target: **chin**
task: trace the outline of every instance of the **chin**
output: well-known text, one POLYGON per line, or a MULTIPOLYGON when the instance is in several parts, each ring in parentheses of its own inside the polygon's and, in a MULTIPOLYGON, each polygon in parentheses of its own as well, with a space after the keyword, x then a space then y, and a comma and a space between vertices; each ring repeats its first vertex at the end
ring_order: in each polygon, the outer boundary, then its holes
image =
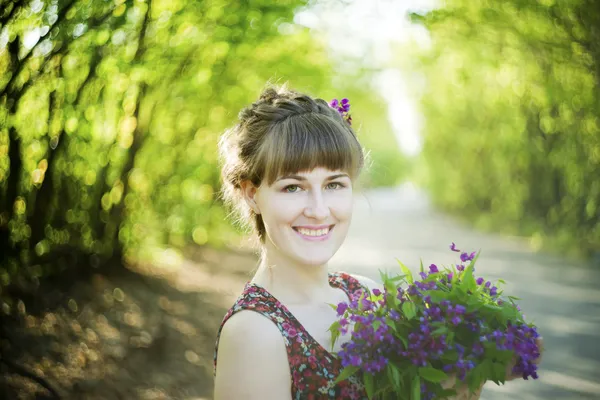
POLYGON ((296 254, 294 258, 302 264, 313 266, 321 266, 328 263, 332 257, 333 257, 334 253, 320 254, 315 254, 310 256, 305 253, 303 254, 296 254))

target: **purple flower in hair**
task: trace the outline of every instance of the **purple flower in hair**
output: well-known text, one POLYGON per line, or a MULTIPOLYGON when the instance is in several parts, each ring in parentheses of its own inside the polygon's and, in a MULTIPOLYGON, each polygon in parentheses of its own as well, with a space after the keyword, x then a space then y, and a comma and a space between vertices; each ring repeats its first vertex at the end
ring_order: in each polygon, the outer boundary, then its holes
POLYGON ((348 99, 347 98, 343 98, 340 103, 337 98, 332 100, 329 104, 332 108, 336 109, 345 121, 350 125, 351 125, 352 119, 349 113, 350 108, 350 104, 348 99))

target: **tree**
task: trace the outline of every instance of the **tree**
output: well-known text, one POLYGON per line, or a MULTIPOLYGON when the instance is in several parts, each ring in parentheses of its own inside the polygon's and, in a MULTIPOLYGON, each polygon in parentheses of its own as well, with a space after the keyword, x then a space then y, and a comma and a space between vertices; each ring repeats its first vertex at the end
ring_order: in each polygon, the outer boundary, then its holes
POLYGON ((418 61, 405 69, 411 73, 423 73, 429 82, 420 99, 425 122, 423 161, 428 174, 426 184, 437 204, 447 210, 474 220, 478 225, 533 236, 536 244, 557 245, 574 253, 587 255, 600 250, 600 12, 599 3, 589 0, 541 0, 537 1, 513 0, 496 3, 453 0, 445 2, 444 7, 412 18, 427 27, 433 39, 432 49, 419 53, 418 61))
POLYGON ((4 287, 20 275, 35 279, 80 264, 83 269, 115 257, 141 252, 152 247, 185 246, 191 237, 198 244, 220 244, 232 234, 225 221, 226 213, 215 197, 219 184, 215 153, 217 136, 236 117, 230 113, 251 101, 268 79, 294 77, 294 86, 316 91, 328 88, 332 70, 323 51, 306 30, 298 29, 284 35, 277 29, 282 22, 291 21, 294 11, 303 1, 195 2, 163 0, 98 2, 60 0, 51 2, 4 1, 0 15, 0 249, 0 276, 4 287))

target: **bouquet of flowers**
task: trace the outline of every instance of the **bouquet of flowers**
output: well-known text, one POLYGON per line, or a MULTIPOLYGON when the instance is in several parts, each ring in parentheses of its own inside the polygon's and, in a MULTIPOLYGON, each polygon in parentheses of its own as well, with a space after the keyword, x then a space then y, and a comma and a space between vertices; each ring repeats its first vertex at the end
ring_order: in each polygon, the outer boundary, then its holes
MULTIPOLYGON (((459 385, 467 386, 471 393, 477 392, 486 381, 490 380, 502 385, 508 377, 537 378, 537 361, 540 356, 540 343, 536 327, 526 322, 513 296, 504 297, 498 286, 502 280, 495 284, 475 275, 475 264, 479 254, 463 252, 460 256, 461 263, 442 268, 432 264, 426 273, 421 262, 420 279, 414 279, 410 270, 399 261, 403 274, 391 277, 381 272, 384 292, 376 289, 364 293, 350 302, 332 305, 340 318, 331 326, 332 344, 342 334, 351 333, 351 339, 342 345, 342 349, 338 354, 344 368, 337 381, 341 381, 355 374, 360 374, 369 399, 399 398, 413 400, 443 398, 456 395, 456 385, 451 385, 453 380, 459 385)), ((452 242, 451 250, 460 252, 452 242)))

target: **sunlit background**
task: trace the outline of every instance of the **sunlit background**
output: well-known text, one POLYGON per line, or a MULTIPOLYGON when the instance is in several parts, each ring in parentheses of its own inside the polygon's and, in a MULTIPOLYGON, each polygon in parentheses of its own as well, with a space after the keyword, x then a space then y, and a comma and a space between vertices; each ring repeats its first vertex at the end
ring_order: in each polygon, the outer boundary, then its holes
POLYGON ((523 291, 534 315, 544 315, 550 343, 565 352, 551 356, 544 386, 516 386, 510 398, 599 398, 597 351, 570 350, 567 332, 585 344, 599 324, 600 300, 597 289, 600 240, 600 11, 595 0, 508 0, 500 2, 405 0, 251 0, 242 2, 169 0, 45 1, 4 1, 0 3, 0 365, 0 397, 29 399, 57 392, 72 398, 208 399, 212 397, 212 355, 216 329, 257 262, 244 233, 234 225, 218 196, 220 185, 216 145, 220 133, 235 122, 239 109, 255 100, 266 83, 287 83, 293 88, 325 99, 350 98, 353 124, 371 159, 362 176, 353 231, 334 263, 374 277, 397 254, 413 259, 451 240, 469 239, 491 250, 490 271, 523 291), (560 291, 573 302, 553 314, 537 306, 549 290, 560 291), (493 255, 511 252, 522 264, 493 255), (559 266, 569 266, 570 276, 563 276, 559 266), (569 359, 569 367, 560 366, 559 359, 569 359))

